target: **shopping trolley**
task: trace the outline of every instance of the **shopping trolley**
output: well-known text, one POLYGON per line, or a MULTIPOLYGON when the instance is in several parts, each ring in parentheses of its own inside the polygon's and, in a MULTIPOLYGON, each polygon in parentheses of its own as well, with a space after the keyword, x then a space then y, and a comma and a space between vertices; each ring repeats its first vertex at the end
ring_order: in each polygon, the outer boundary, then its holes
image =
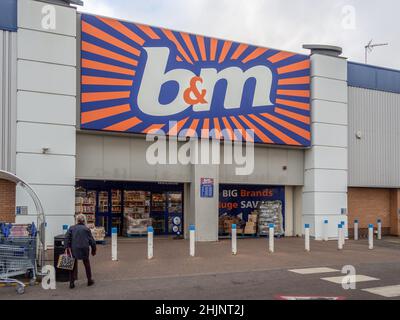
POLYGON ((30 278, 30 284, 34 284, 36 282, 37 272, 37 233, 33 224, 32 225, 29 236, 10 236, 9 232, 9 228, 3 226, 1 227, 0 242, 0 283, 5 283, 6 285, 17 284, 17 293, 22 294, 25 290, 25 284, 19 280, 15 278, 16 276, 25 275, 30 278))

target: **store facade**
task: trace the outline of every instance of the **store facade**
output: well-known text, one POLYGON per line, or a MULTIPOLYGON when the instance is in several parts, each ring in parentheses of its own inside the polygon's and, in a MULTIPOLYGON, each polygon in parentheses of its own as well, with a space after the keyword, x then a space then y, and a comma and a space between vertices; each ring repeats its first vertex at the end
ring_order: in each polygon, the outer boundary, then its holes
MULTIPOLYGON (((2 123, 0 168, 16 173, 33 186, 45 207, 49 245, 65 224, 73 225, 75 213, 86 213, 88 222, 103 228, 107 234, 115 226, 121 235, 141 234, 150 223, 160 235, 181 234, 186 237, 190 225, 195 224, 197 241, 215 241, 229 235, 231 224, 237 223, 245 235, 260 234, 266 222, 273 221, 282 227, 281 233, 286 236, 302 235, 305 222, 311 225, 311 235, 321 240, 324 220, 329 219, 328 236, 334 240, 337 236, 337 224, 343 221, 350 234, 353 219, 360 219, 362 227, 381 218, 387 234, 399 234, 400 227, 400 154, 398 137, 400 110, 400 72, 349 62, 341 55, 341 48, 326 46, 306 46, 310 55, 299 54, 195 35, 110 18, 78 13, 69 1, 56 0, 50 1, 20 0, 7 2, 17 15, 15 19, 7 20, 0 14, 2 85, 9 94, 1 99, 2 123), (254 142, 252 163, 225 161, 225 146, 236 146, 239 141, 254 142), (221 161, 213 161, 202 151, 195 153, 201 160, 171 161, 170 154, 184 154, 188 147, 196 145, 208 140, 211 157, 219 155, 221 161), (165 133, 166 162, 147 157, 157 140, 145 137, 149 133, 165 133), (237 174, 247 164, 252 168, 250 174, 237 174), (254 136, 246 136, 245 129, 253 130, 254 136), (359 209, 368 201, 375 205, 359 209), (174 139, 179 133, 183 139, 174 139)), ((33 205, 17 187, 14 205, 19 208, 16 222, 34 222, 33 205)))

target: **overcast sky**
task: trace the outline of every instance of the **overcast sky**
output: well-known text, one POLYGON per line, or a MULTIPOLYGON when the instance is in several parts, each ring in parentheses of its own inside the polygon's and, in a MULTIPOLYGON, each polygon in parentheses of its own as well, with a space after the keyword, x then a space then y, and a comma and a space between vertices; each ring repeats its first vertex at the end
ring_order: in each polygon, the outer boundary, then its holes
POLYGON ((84 0, 85 5, 78 10, 85 12, 94 13, 167 28, 242 42, 290 51, 307 53, 301 46, 306 43, 330 44, 343 47, 343 55, 356 62, 364 62, 364 47, 371 39, 376 43, 389 43, 389 46, 375 48, 368 58, 368 63, 386 67, 400 69, 400 0, 394 0, 210 0, 84 0))

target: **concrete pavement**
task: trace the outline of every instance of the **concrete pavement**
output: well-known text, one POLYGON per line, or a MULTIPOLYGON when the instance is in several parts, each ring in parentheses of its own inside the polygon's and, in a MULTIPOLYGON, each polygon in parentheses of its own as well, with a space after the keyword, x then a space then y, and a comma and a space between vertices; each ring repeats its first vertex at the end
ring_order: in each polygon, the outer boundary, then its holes
POLYGON ((354 241, 348 240, 343 251, 337 251, 337 241, 321 242, 311 240, 311 253, 304 252, 304 239, 298 238, 275 239, 275 254, 268 253, 268 239, 239 239, 238 244, 238 256, 231 256, 229 240, 209 243, 197 243, 195 258, 189 257, 189 241, 156 238, 154 244, 154 260, 146 260, 146 239, 121 239, 118 244, 118 262, 111 261, 111 245, 99 246, 98 255, 92 259, 92 263, 96 286, 89 288, 85 286, 83 266, 80 262, 80 280, 75 290, 69 290, 66 283, 58 283, 57 290, 45 291, 40 286, 28 287, 24 295, 18 297, 12 288, 0 288, 0 299, 160 299, 275 299, 280 295, 325 295, 342 296, 348 299, 381 299, 382 297, 360 290, 366 288, 400 284, 400 242, 398 238, 387 238, 379 242, 375 241, 375 250, 368 250, 367 240, 354 241), (343 290, 340 285, 321 280, 322 277, 341 276, 340 270, 345 265, 354 265, 357 273, 376 278, 380 281, 357 283, 357 290, 343 290), (293 268, 330 267, 339 270, 336 274, 319 274, 301 275, 288 271, 293 268))

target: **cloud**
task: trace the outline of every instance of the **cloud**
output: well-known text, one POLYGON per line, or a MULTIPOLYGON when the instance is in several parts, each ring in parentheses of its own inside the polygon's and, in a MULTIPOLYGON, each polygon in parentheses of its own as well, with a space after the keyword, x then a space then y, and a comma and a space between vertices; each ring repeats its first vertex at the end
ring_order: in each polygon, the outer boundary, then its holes
POLYGON ((302 49, 302 45, 306 43, 316 43, 338 45, 343 47, 345 56, 355 61, 364 62, 364 46, 372 39, 377 42, 390 42, 390 46, 377 48, 369 55, 369 61, 373 64, 400 69, 400 59, 398 55, 400 48, 399 28, 397 15, 400 10, 400 2, 396 0, 334 0, 215 0, 98 0, 85 0, 83 11, 100 14, 142 23, 248 43, 297 52, 307 52, 302 49), (346 28, 347 19, 354 19, 355 29, 346 28), (344 6, 354 10, 349 12, 343 11, 344 6))

